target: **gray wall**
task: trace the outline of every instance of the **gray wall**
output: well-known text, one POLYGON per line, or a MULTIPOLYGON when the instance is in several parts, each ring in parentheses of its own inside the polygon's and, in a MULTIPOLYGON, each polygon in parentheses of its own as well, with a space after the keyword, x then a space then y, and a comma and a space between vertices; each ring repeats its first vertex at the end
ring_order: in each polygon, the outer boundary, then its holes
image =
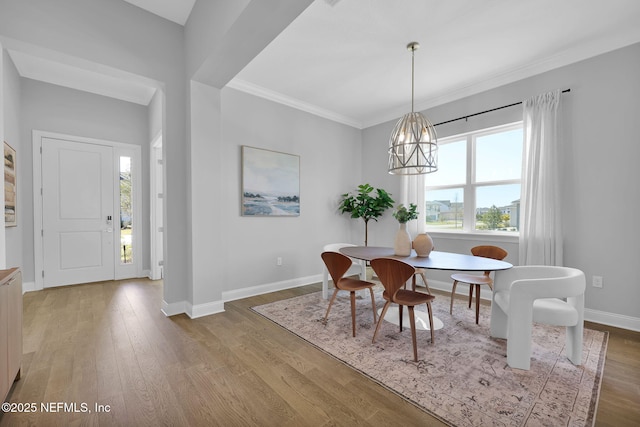
POLYGON ((27 79, 21 79, 21 129, 20 134, 21 182, 20 189, 21 207, 20 220, 22 227, 23 259, 17 264, 23 266, 25 282, 34 281, 33 214, 33 196, 32 131, 37 130, 105 140, 142 146, 141 172, 143 197, 142 220, 140 224, 143 230, 142 239, 144 243, 142 255, 143 262, 142 269, 149 269, 149 232, 148 228, 149 208, 149 159, 148 111, 147 107, 114 99, 27 79))
POLYGON ((4 140, 16 150, 17 168, 17 207, 18 211, 17 226, 5 228, 6 250, 6 267, 23 266, 23 258, 27 252, 28 245, 23 244, 24 236, 32 235, 32 217, 23 209, 31 203, 25 196, 30 193, 24 193, 23 191, 31 180, 31 175, 24 167, 30 163, 30 159, 22 154, 23 143, 20 132, 21 88, 20 77, 13 63, 7 53, 3 50, 3 69, 0 73, 3 78, 3 94, 2 101, 4 105, 4 119, 5 129, 4 140))
MULTIPOLYGON (((363 224, 335 213, 338 196, 365 181, 399 195, 399 178, 386 175, 386 149, 392 121, 360 131, 229 89, 222 89, 220 98, 222 135, 220 151, 224 153, 223 184, 216 184, 215 200, 221 210, 218 230, 224 238, 210 245, 229 245, 228 258, 224 282, 210 285, 228 290, 304 277, 320 273, 319 249, 325 242, 342 241, 362 242, 363 224), (243 144, 301 155, 302 215, 298 218, 244 218, 239 216, 240 148, 243 144), (284 266, 276 267, 275 257, 283 256, 284 266)), ((562 151, 565 230, 565 262, 583 269, 589 275, 603 275, 604 289, 588 288, 587 307, 622 316, 638 318, 639 287, 632 283, 631 267, 640 254, 630 227, 640 196, 634 185, 639 179, 635 162, 639 155, 638 132, 640 48, 636 45, 432 109, 426 115, 436 122, 514 102, 556 88, 571 88, 572 92, 564 96, 565 140, 562 151)), ((124 2, 60 0, 1 0, 0 39, 5 49, 18 48, 68 58, 121 72, 157 85, 164 92, 163 120, 165 175, 165 302, 178 303, 195 299, 191 289, 190 200, 210 194, 191 194, 192 173, 188 130, 190 110, 188 97, 189 77, 203 59, 209 66, 217 46, 197 45, 200 25, 184 28, 147 13, 124 2), (188 74, 185 70, 185 50, 191 51, 188 74)), ((25 129, 44 127, 35 118, 48 123, 47 114, 29 93, 55 91, 30 82, 9 100, 3 99, 5 134, 19 133, 23 145, 25 129), (23 112, 22 117, 12 118, 6 104, 23 112)), ((442 136, 520 119, 519 109, 506 110, 437 129, 442 136)), ((380 222, 371 224, 371 244, 391 244, 397 225, 388 213, 380 222)), ((466 237, 459 240, 435 236, 438 249, 466 252, 476 241, 466 237)), ((3 65, 3 91, 12 93, 16 71, 3 65)), ((50 126, 74 128, 74 132, 88 131, 84 124, 62 117, 50 126)), ((237 27, 244 28, 256 24, 251 19, 260 6, 254 1, 237 27)), ((103 133, 106 140, 118 131, 96 121, 94 131, 103 133)), ((7 235, 11 240, 22 239, 24 246, 33 241, 27 230, 18 231, 20 237, 7 235)), ((19 173, 22 188, 31 186, 29 173, 19 173)), ((148 154, 149 130, 143 125, 143 146, 148 154)), ((517 243, 507 242, 510 258, 517 254, 517 243)), ((26 245, 22 251, 25 262, 29 251, 26 245)))
MULTIPOLYGON (((0 0, 0 41, 4 49, 12 49, 101 71, 108 75, 123 76, 160 89, 163 94, 162 123, 163 133, 164 184, 164 302, 172 311, 182 312, 185 305, 193 302, 192 263, 189 231, 193 228, 189 200, 191 175, 189 129, 191 114, 187 90, 198 66, 201 78, 207 78, 213 71, 216 82, 226 83, 239 70, 309 4, 312 0, 275 0, 267 4, 257 0, 241 2, 230 7, 222 3, 198 2, 193 10, 197 16, 184 27, 151 14, 125 2, 106 0, 79 2, 75 0, 29 0, 0 0), (219 22, 215 29, 206 26, 211 22, 219 22), (236 43, 242 38, 241 47, 236 43)), ((3 232, 0 242, 5 249, 3 232)))
POLYGON ((319 254, 326 243, 343 242, 363 243, 361 224, 338 213, 336 209, 340 194, 349 191, 360 183, 361 136, 359 130, 231 89, 222 90, 222 127, 225 163, 224 176, 227 181, 222 199, 218 205, 224 212, 223 228, 225 235, 223 243, 227 248, 227 263, 230 280, 223 285, 225 291, 320 274, 322 264, 319 254), (301 212, 299 217, 240 217, 241 169, 241 145, 300 155, 300 186, 301 212), (283 257, 283 266, 276 266, 276 257, 283 257))
MULTIPOLYGON (((640 121, 638 115, 640 108, 640 43, 624 48, 425 111, 426 116, 434 123, 513 103, 556 88, 572 90, 562 96, 563 137, 560 156, 562 180, 559 184, 563 200, 564 242, 565 265, 581 268, 587 276, 586 308, 609 313, 623 322, 629 317, 640 319, 640 292, 635 273, 635 264, 640 257, 640 246, 634 224, 640 205, 640 192, 637 188, 640 172, 636 165, 640 154, 640 121), (592 275, 604 276, 604 287, 600 289, 591 287, 592 275)), ((363 130, 363 180, 399 195, 399 178, 386 174, 386 151, 388 138, 394 123, 390 122, 363 130)), ((440 137, 522 120, 522 107, 514 107, 436 128, 440 137)), ((434 233, 434 243, 438 249, 465 252, 485 238, 474 236, 463 238, 434 233)), ((374 229, 373 244, 388 244, 393 241, 396 225, 387 215, 385 223, 374 229)), ((505 241, 503 245, 510 253, 509 260, 517 264, 517 244, 505 241)), ((438 280, 448 281, 448 274, 433 272, 431 276, 438 280)))
POLYGON ((165 160, 166 187, 164 192, 166 229, 165 236, 165 280, 164 295, 166 302, 185 301, 187 286, 184 280, 188 275, 188 266, 186 236, 187 225, 184 216, 187 165, 185 148, 187 107, 185 95, 184 50, 184 27, 151 14, 126 2, 107 0, 93 0, 89 2, 80 2, 76 0, 31 0, 27 2, 20 0, 1 0, 0 40, 4 49, 15 49, 57 60, 64 58, 68 61, 119 76, 125 75, 139 82, 163 88, 165 99, 163 156, 165 160))

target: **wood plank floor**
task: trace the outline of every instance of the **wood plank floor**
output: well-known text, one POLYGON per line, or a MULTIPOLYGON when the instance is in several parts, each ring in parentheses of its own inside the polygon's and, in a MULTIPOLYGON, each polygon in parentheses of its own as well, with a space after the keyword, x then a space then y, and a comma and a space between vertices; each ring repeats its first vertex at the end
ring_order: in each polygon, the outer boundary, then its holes
MULTIPOLYGON (((5 413, 0 415, 0 426, 260 426, 421 426, 444 425, 392 393, 248 309, 252 306, 319 290, 321 285, 312 285, 227 303, 223 313, 192 320, 183 315, 167 318, 160 311, 162 283, 143 280, 130 280, 64 287, 24 294, 24 353, 21 379, 15 383, 7 401, 22 404, 36 403, 37 411, 29 413, 5 413), (42 403, 59 412, 43 412, 42 403)), ((596 426, 640 426, 640 333, 589 324, 591 328, 611 331, 596 426)))

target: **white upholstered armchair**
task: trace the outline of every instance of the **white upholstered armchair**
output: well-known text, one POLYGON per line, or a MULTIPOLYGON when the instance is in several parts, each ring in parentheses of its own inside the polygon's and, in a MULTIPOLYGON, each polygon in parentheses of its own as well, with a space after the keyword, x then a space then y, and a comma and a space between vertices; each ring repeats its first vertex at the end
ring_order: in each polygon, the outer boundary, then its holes
POLYGON ((551 266, 517 266, 507 270, 496 272, 494 284, 491 313, 491 337, 507 338, 507 362, 510 367, 526 370, 530 369, 532 323, 535 322, 566 327, 566 354, 573 364, 581 365, 584 316, 585 277, 583 272, 574 268, 551 266))
MULTIPOLYGON (((359 275, 360 280, 366 280, 366 267, 364 261, 357 260, 353 260, 352 266, 349 269, 345 274, 345 277, 357 274, 359 275)), ((325 265, 323 263, 323 272, 322 291, 322 295, 323 299, 328 299, 328 287, 329 273, 325 265)), ((349 246, 357 246, 349 243, 331 243, 333 244, 328 244, 323 247, 323 252, 331 251, 332 252, 338 252, 341 248, 349 246)))

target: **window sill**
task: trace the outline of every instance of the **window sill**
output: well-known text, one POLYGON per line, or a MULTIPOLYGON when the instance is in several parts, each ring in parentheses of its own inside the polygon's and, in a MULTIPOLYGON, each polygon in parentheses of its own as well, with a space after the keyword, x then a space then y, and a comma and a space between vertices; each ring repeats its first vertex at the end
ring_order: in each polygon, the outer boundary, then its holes
POLYGON ((498 242, 518 244, 519 242, 519 234, 494 232, 467 232, 459 231, 461 232, 450 231, 446 232, 440 231, 431 231, 427 230, 426 232, 433 238, 441 239, 473 241, 492 242, 498 242))

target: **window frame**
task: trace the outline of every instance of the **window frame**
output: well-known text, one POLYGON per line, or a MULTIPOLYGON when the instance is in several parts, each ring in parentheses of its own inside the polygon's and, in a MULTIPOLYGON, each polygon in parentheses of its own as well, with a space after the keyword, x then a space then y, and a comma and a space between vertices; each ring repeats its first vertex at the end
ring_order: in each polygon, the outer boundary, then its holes
POLYGON ((520 231, 476 230, 476 192, 477 188, 505 185, 521 184, 521 177, 516 179, 503 179, 490 181, 476 182, 477 163, 477 147, 476 142, 478 138, 493 134, 506 132, 518 129, 523 129, 523 120, 510 123, 449 136, 439 140, 439 145, 466 140, 466 175, 464 184, 428 185, 428 174, 425 183, 425 210, 427 205, 427 191, 454 189, 462 188, 463 198, 463 225, 461 229, 447 229, 430 227, 429 223, 425 223, 426 231, 430 234, 440 233, 445 234, 463 234, 467 235, 474 234, 519 237, 520 231))

